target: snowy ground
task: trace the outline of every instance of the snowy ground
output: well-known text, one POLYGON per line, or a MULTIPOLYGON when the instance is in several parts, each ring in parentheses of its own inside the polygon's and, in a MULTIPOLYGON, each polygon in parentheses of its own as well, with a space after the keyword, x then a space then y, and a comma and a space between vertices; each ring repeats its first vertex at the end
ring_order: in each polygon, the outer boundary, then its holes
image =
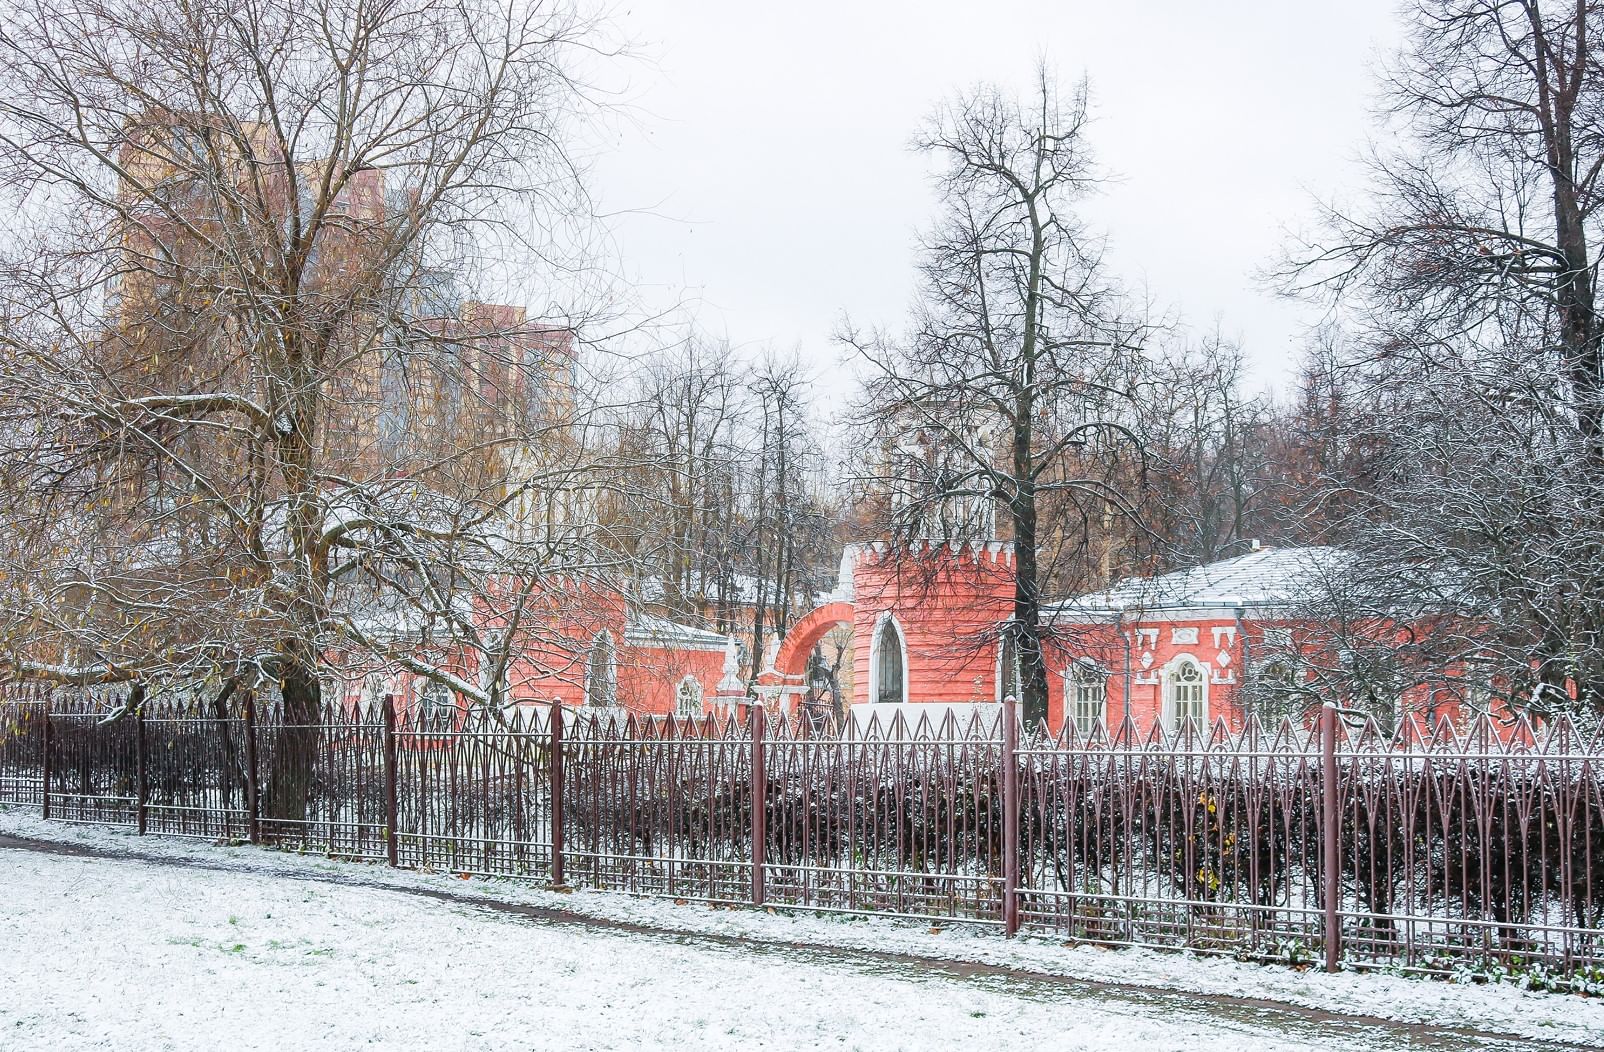
POLYGON ((1301 1049, 1530 1048, 1532 1038, 1560 1047, 1604 1046, 1604 1002, 1379 976, 1334 976, 1136 951, 1104 951, 1027 939, 1006 942, 994 933, 891 922, 784 916, 600 894, 558 894, 515 883, 400 872, 248 848, 231 848, 46 823, 18 812, 0 812, 0 1049, 415 1047, 433 1049, 792 1048, 890 1049, 977 1048, 1200 1050, 1301 1049), (42 853, 5 837, 52 841, 73 854, 42 853))

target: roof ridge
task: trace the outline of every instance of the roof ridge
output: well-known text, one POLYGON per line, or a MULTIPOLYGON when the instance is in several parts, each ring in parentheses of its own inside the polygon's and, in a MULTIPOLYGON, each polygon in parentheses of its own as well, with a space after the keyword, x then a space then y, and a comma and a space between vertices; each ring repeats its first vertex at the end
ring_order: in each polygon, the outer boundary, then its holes
POLYGON ((1060 611, 1077 607, 1088 610, 1134 609, 1145 605, 1155 608, 1222 606, 1249 603, 1285 603, 1297 601, 1296 579, 1304 569, 1342 549, 1328 545, 1298 545, 1294 546, 1270 546, 1226 558, 1179 568, 1156 576, 1122 578, 1103 589, 1056 601, 1053 606, 1060 611))

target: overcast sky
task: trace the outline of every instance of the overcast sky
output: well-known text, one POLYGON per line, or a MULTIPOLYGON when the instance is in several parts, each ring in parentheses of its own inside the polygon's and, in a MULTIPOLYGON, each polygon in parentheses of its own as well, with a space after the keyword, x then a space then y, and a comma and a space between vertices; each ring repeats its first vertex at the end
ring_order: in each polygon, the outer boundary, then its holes
POLYGON ((1284 0, 1145 0, 1141 3, 822 0, 801 4, 724 0, 656 0, 617 9, 617 18, 644 58, 630 67, 632 116, 598 160, 593 181, 605 208, 630 211, 611 220, 625 273, 654 304, 683 299, 702 325, 746 347, 798 347, 831 387, 840 355, 829 336, 844 311, 860 324, 898 326, 913 295, 913 235, 933 214, 926 167, 906 146, 931 104, 960 87, 987 81, 1023 88, 1039 55, 1065 79, 1089 76, 1094 98, 1093 142, 1102 164, 1120 177, 1087 212, 1110 238, 1115 271, 1198 329, 1220 328, 1243 345, 1261 385, 1280 388, 1287 381, 1312 312, 1275 299, 1255 278, 1291 227, 1308 220, 1311 196, 1353 191, 1362 176, 1356 162, 1369 130, 1375 63, 1396 45, 1395 0, 1301 3, 1284 0))

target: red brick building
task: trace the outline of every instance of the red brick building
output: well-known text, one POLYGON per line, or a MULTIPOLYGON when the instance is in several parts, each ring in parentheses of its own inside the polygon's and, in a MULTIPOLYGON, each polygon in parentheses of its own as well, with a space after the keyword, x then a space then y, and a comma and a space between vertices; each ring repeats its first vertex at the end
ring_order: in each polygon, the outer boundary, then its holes
MULTIPOLYGON (((526 609, 504 673, 503 704, 560 704, 621 715, 654 716, 696 716, 739 699, 743 689, 728 676, 733 641, 725 635, 681 624, 641 611, 620 592, 592 587, 554 588, 549 608, 526 609)), ((490 674, 477 650, 459 646, 434 646, 403 631, 394 633, 393 658, 368 658, 370 667, 348 669, 344 678, 346 703, 370 702, 391 694, 407 711, 438 711, 464 708, 464 693, 448 683, 409 670, 408 656, 488 693, 490 674)), ((476 617, 482 634, 492 638, 506 627, 504 617, 484 608, 476 617)))
MULTIPOLYGON (((1240 729, 1251 701, 1294 712, 1307 704, 1315 663, 1330 666, 1331 635, 1309 621, 1306 603, 1324 575, 1340 572, 1342 553, 1329 547, 1260 548, 1242 556, 1153 578, 1131 578, 1098 593, 1053 603, 1044 611, 1049 687, 1048 725, 1055 732, 1070 724, 1082 735, 1117 732, 1128 719, 1138 735, 1179 728, 1188 720, 1240 729)), ((908 706, 926 716, 954 709, 961 715, 998 703, 1019 679, 1006 671, 1002 627, 1011 616, 1014 566, 1012 545, 996 542, 958 549, 930 546, 897 555, 882 543, 848 547, 837 591, 793 628, 757 684, 759 693, 780 709, 789 708, 804 691, 803 674, 808 653, 829 628, 846 623, 853 630, 855 665, 854 718, 908 706)), ((1462 698, 1412 688, 1398 697, 1395 712, 1458 719, 1462 698)))

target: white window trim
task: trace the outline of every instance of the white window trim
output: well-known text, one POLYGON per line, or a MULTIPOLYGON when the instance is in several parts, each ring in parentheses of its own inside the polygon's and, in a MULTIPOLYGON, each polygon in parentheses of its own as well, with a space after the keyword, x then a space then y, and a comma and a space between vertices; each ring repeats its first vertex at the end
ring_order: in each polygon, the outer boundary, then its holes
POLYGON ((1106 731, 1108 718, 1108 688, 1109 672, 1100 665, 1087 658, 1077 658, 1070 661, 1064 670, 1064 717, 1080 734, 1087 735, 1095 732, 1096 725, 1088 729, 1081 729, 1078 710, 1078 694, 1081 676, 1099 679, 1102 688, 1101 725, 1106 731))
POLYGON ((1262 689, 1274 682, 1271 677, 1272 670, 1278 669, 1284 676, 1284 681, 1276 683, 1277 688, 1284 688, 1290 691, 1295 691, 1303 677, 1303 670, 1296 658, 1279 654, 1255 661, 1251 674, 1254 684, 1262 689))
POLYGON ((1183 666, 1190 664, 1196 666, 1201 676, 1201 692, 1202 714, 1198 722, 1200 728, 1207 729, 1210 717, 1210 676, 1207 664, 1190 653, 1181 653, 1172 658, 1164 667, 1160 678, 1161 686, 1161 722, 1165 729, 1173 733, 1179 729, 1181 721, 1176 711, 1173 691, 1174 677, 1183 666))
POLYGON ((686 674, 676 686, 674 694, 674 714, 678 716, 701 716, 703 712, 705 693, 699 680, 693 675, 686 674), (689 711, 684 708, 682 694, 688 683, 691 688, 691 695, 694 699, 694 709, 689 711))
POLYGON ((879 704, 878 660, 884 627, 889 622, 896 630, 901 659, 902 681, 901 702, 905 704, 908 700, 910 670, 908 662, 906 636, 899 620, 889 611, 883 611, 876 620, 870 638, 868 698, 870 704, 879 704))
POLYGON ((436 717, 442 712, 454 713, 459 708, 455 694, 445 683, 420 676, 417 682, 417 704, 419 716, 427 717, 436 717), (438 697, 443 694, 443 698, 438 697))
MULTIPOLYGON (((998 641, 994 680, 995 685, 994 700, 1000 703, 1004 698, 1004 657, 1008 640, 1006 635, 1000 635, 998 641)), ((1014 681, 1017 687, 1022 687, 1022 669, 1020 665, 1017 636, 1014 641, 1014 658, 1015 670, 1014 681)))
POLYGON ((362 687, 362 701, 364 705, 377 705, 382 704, 386 696, 393 693, 391 680, 383 672, 373 671, 364 676, 362 687))

